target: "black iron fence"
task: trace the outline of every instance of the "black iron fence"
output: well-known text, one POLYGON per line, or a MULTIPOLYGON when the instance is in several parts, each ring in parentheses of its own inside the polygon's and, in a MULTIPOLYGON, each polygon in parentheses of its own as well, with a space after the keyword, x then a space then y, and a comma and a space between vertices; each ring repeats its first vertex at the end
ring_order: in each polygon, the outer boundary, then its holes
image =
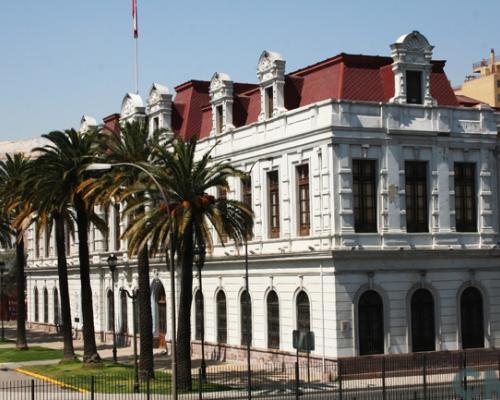
MULTIPOLYGON (((301 361, 299 365, 289 364, 253 365, 250 375, 244 366, 228 365, 207 368, 205 379, 199 370, 193 373, 192 387, 188 390, 179 390, 179 399, 245 399, 254 398, 286 399, 385 400, 407 399, 411 400, 486 399, 500 398, 500 350, 475 350, 469 351, 420 353, 412 354, 343 358, 333 361, 312 360, 308 363, 301 361)), ((27 380, 0 383, 0 400, 75 400, 138 399, 150 400, 170 398, 171 386, 170 374, 158 373, 155 380, 135 382, 133 374, 111 376, 89 373, 88 376, 66 377, 56 381, 27 380)))

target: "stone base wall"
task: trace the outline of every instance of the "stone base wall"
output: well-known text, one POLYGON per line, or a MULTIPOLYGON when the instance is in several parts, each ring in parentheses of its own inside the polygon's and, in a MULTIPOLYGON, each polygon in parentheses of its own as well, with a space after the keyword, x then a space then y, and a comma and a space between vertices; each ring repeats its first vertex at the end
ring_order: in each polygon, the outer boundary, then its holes
MULTIPOLYGON (((244 363, 247 359, 247 349, 243 346, 236 346, 225 344, 217 344, 205 342, 205 359, 208 360, 225 362, 227 361, 244 363)), ((252 364, 258 364, 262 365, 269 364, 293 364, 296 360, 296 353, 287 352, 278 350, 250 348, 250 359, 252 364)), ((201 341, 192 341, 191 350, 192 358, 201 358, 201 341)), ((303 362, 307 360, 307 353, 299 353, 299 361, 303 362)), ((312 363, 322 362, 321 358, 310 356, 309 359, 312 363)), ((335 361, 330 358, 325 358, 327 362, 335 361)))

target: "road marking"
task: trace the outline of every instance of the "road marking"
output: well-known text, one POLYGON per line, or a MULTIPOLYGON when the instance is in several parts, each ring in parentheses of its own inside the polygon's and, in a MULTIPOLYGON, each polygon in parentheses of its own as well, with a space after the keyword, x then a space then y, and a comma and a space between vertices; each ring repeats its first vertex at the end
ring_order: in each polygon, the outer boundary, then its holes
POLYGON ((15 371, 28 376, 47 382, 61 387, 64 388, 75 390, 79 392, 84 394, 86 393, 90 393, 90 391, 70 385, 58 380, 42 375, 33 372, 22 368, 16 368, 15 371))

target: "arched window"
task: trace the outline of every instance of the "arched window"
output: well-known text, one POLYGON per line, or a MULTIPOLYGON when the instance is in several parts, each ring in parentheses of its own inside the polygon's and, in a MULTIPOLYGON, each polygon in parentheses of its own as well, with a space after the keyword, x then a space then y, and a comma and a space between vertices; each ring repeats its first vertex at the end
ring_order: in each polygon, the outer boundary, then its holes
POLYGON ((107 322, 108 322, 107 327, 108 331, 112 331, 113 330, 114 322, 114 292, 110 289, 107 293, 107 313, 108 317, 107 322))
POLYGON ((224 292, 221 289, 217 294, 216 300, 217 316, 217 343, 227 343, 227 324, 226 301, 226 297, 224 292))
POLYGON ((203 316, 204 310, 204 299, 203 294, 200 289, 196 291, 195 298, 195 340, 202 340, 202 333, 204 320, 203 316))
POLYGON ((359 351, 360 355, 379 354, 384 354, 384 328, 383 303, 379 294, 373 290, 366 290, 361 296, 358 303, 358 323, 359 351))
POLYGON ((44 312, 44 318, 43 322, 47 324, 49 321, 49 315, 48 296, 48 292, 47 288, 44 288, 43 294, 44 312))
POLYGON ((422 288, 414 292, 411 298, 411 322, 412 352, 429 351, 435 351, 435 326, 434 303, 433 297, 429 290, 422 288))
POLYGON ((268 293, 267 299, 267 319, 268 341, 268 348, 279 349, 280 345, 280 330, 279 307, 279 300, 276 292, 273 290, 268 293))
POLYGON ((38 322, 39 320, 39 304, 38 291, 37 287, 35 287, 34 292, 34 318, 35 322, 38 322))
POLYGON ((60 321, 59 302, 59 297, 57 288, 54 288, 53 292, 54 300, 53 307, 54 305, 54 325, 58 325, 62 322, 60 321))
POLYGON ((462 292, 460 301, 461 313, 461 325, 462 347, 463 349, 472 348, 480 348, 484 347, 484 326, 483 301, 481 293, 477 288, 472 286, 467 288, 462 292))
POLYGON ((158 330, 160 338, 160 341, 164 340, 166 332, 167 324, 167 318, 166 311, 167 313, 166 300, 166 296, 164 288, 162 284, 160 284, 156 292, 156 298, 157 312, 156 319, 158 322, 158 330))
POLYGON ((297 330, 306 332, 310 331, 310 305, 308 295, 304 291, 300 291, 298 295, 296 300, 297 322, 297 330))
POLYGON ((120 294, 121 314, 121 327, 120 331, 123 335, 124 334, 128 333, 128 325, 127 294, 123 291, 122 290, 120 294))
POLYGON ((246 346, 251 344, 252 338, 252 312, 251 299, 249 294, 245 289, 241 295, 240 302, 241 324, 241 344, 246 346))

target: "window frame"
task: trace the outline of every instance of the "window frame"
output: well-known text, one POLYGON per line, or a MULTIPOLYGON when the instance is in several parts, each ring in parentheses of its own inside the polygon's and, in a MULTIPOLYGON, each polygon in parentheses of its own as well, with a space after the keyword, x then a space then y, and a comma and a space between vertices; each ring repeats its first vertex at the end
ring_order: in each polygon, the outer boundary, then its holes
POLYGON ((227 344, 227 298, 223 290, 218 290, 216 297, 216 338, 218 344, 227 344), (223 314, 220 312, 223 311, 223 314))
POLYGON ((223 107, 222 104, 215 106, 215 132, 218 134, 222 133, 224 129, 224 128, 223 107))
POLYGON ((478 216, 476 193, 477 184, 476 173, 476 162, 454 162, 454 179, 455 201, 455 224, 456 232, 478 232, 478 223, 477 214, 478 216), (467 215, 469 209, 472 213, 469 219, 467 215), (465 193, 468 191, 472 192, 470 196, 465 193), (469 172, 466 168, 470 168, 469 172))
POLYGON ((408 233, 424 233, 429 232, 429 224, 428 217, 429 213, 428 194, 428 174, 427 161, 409 160, 405 162, 405 186, 406 218, 406 229, 408 233), (419 196, 419 188, 423 188, 423 194, 419 196), (422 204, 423 208, 419 206, 422 204))
POLYGON ((296 174, 297 195, 298 223, 298 232, 299 236, 310 236, 311 219, 310 208, 311 204, 310 195, 310 176, 309 163, 302 163, 304 164, 297 165, 295 170, 296 174), (305 195, 302 197, 303 192, 302 189, 304 189, 305 195), (305 170, 304 174, 301 173, 305 170))
POLYGON ((405 70, 406 95, 406 104, 423 104, 423 72, 418 70, 410 70, 405 70), (413 92, 413 90, 417 90, 418 86, 418 94, 413 92), (410 87, 412 92, 410 94, 410 87), (413 80, 417 80, 414 83, 413 80), (415 95, 412 97, 410 96, 415 95))
POLYGON ((356 233, 377 233, 378 229, 378 214, 377 167, 378 162, 374 159, 352 159, 352 182, 353 204, 354 229, 356 233), (370 185, 372 193, 371 209, 373 210, 373 221, 369 221, 370 217, 367 215, 369 211, 366 206, 368 201, 366 191, 368 190, 366 185, 370 185), (370 165, 371 170, 369 175, 363 174, 365 169, 363 164, 370 165), (359 207, 356 207, 356 197, 359 197, 359 207), (357 193, 356 192, 356 185, 358 185, 357 193))
POLYGON ((252 304, 251 297, 247 290, 242 290, 240 297, 240 312, 241 346, 247 346, 252 344, 252 327, 252 304), (248 328, 249 334, 247 331, 248 328))
POLYGON ((280 237, 280 199, 279 176, 279 170, 275 169, 267 172, 267 182, 268 212, 268 222, 269 226, 268 233, 271 239, 280 237), (276 198, 276 204, 272 201, 276 198), (272 224, 274 220, 277 224, 272 224))
POLYGON ((269 85, 271 86, 267 86, 264 90, 264 96, 265 100, 264 102, 266 119, 271 119, 274 115, 274 92, 273 85, 269 85))
POLYGON ((296 311, 296 326, 297 330, 307 332, 311 331, 311 303, 308 294, 304 290, 300 290, 300 291, 297 295, 295 303, 296 311), (301 305, 301 297, 303 297, 304 302, 301 305), (303 329, 307 327, 309 329, 303 329), (305 305, 307 301, 307 306, 305 305))
POLYGON ((267 294, 266 300, 267 322, 267 347, 270 349, 280 349, 280 326, 279 297, 274 289, 267 294), (271 303, 271 297, 273 294, 276 300, 271 303))

